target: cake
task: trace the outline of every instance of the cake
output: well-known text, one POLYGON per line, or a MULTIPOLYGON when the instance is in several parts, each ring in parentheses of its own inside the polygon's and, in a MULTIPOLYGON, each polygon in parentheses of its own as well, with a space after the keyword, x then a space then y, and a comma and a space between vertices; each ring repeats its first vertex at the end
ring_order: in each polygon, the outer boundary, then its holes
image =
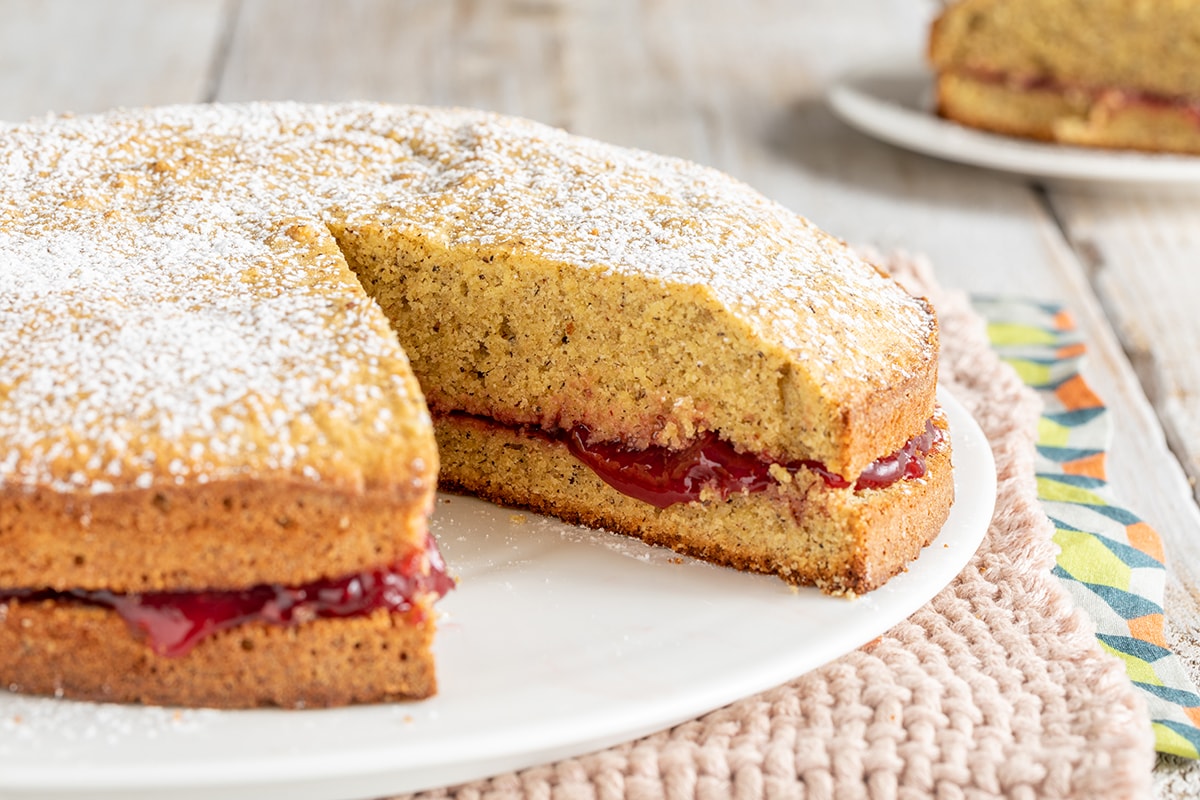
POLYGON ((937 75, 936 98, 938 113, 959 123, 995 132, 1073 145, 1196 154, 1200 152, 1200 3, 1195 0, 1062 2, 1058 0, 963 0, 949 4, 932 24, 928 56, 937 75))
POLYGON ((163 108, 39 120, 6 129, 0 141, 0 339, 8 344, 0 372, 0 685, 19 691, 104 700, 229 707, 330 705, 428 696, 437 688, 431 651, 436 599, 452 585, 427 529, 439 464, 442 487, 634 536, 712 561, 841 594, 869 591, 903 569, 939 531, 952 501, 950 442, 936 398, 937 326, 933 310, 832 236, 726 175, 684 161, 606 145, 530 122, 476 111, 376 105, 253 104, 163 108))

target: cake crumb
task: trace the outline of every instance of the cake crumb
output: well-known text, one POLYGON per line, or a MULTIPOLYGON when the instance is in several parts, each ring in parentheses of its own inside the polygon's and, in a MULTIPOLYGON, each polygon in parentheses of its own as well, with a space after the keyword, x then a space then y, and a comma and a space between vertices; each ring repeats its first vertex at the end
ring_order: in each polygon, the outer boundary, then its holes
POLYGON ((785 467, 777 462, 769 465, 768 472, 773 479, 782 485, 789 485, 793 480, 793 473, 785 467))

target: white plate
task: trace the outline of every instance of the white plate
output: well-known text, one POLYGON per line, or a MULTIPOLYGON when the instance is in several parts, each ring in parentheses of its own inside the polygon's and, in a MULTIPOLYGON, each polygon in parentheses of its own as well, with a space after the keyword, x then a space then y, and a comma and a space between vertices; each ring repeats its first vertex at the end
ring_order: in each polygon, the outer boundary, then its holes
POLYGON ((920 607, 959 573, 981 541, 993 511, 996 483, 989 443, 962 406, 942 392, 952 431, 957 502, 940 536, 909 569, 872 594, 851 600, 826 597, 813 590, 795 590, 777 579, 710 566, 615 535, 594 532, 458 497, 441 498, 435 530, 462 584, 441 603, 445 614, 437 643, 441 692, 431 701, 325 710, 228 712, 130 707, 22 697, 0 692, 0 797, 221 798, 360 798, 456 783, 592 751, 671 726, 798 676, 873 639, 920 607))
POLYGON ((842 78, 830 90, 827 97, 833 110, 843 121, 874 137, 917 152, 954 161, 1032 177, 1087 182, 1146 185, 1200 186, 1200 157, 1116 151, 1043 143, 987 133, 953 123, 934 114, 932 76, 917 66, 865 71, 842 78))

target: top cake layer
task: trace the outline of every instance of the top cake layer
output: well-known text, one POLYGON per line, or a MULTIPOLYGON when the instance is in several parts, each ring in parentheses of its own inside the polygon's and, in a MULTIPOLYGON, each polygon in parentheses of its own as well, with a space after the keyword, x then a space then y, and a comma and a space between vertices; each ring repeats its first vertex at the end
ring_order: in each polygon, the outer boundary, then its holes
POLYGON ((1156 0, 1152 2, 1124 0, 1091 0, 1067 3, 1048 0, 961 0, 950 5, 936 21, 930 42, 930 58, 937 71, 963 70, 1016 82, 1053 81, 1062 88, 1089 91, 1116 89, 1162 97, 1200 99, 1200 3, 1195 0, 1156 0))
MULTIPOLYGON (((776 365, 774 409, 755 409, 705 398, 704 386, 663 387, 669 403, 692 397, 706 425, 780 458, 815 458, 851 475, 916 432, 932 410, 937 327, 928 308, 811 224, 724 175, 686 162, 608 146, 528 122, 478 112, 369 105, 319 106, 267 104, 168 108, 36 121, 6 129, 0 147, 0 340, 9 343, 0 370, 0 490, 46 488, 83 495, 285 473, 300 482, 347 487, 416 485, 429 477, 436 454, 404 445, 424 419, 420 391, 401 368, 405 358, 380 310, 366 298, 338 248, 368 228, 410 232, 427 246, 489 262, 514 256, 535 256, 545 269, 579 270, 602 279, 685 288, 741 342, 752 342, 776 365), (765 427, 752 416, 778 413, 781 420, 765 427)), ((585 404, 536 422, 552 425, 588 424, 603 432, 606 420, 587 419, 585 404)))

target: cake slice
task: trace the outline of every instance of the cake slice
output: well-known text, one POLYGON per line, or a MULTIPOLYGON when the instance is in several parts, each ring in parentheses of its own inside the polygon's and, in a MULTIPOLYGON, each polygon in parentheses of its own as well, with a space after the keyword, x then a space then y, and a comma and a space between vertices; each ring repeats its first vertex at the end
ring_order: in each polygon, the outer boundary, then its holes
POLYGON ((325 227, 276 188, 264 199, 262 183, 221 155, 231 132, 182 134, 150 115, 51 121, 8 132, 0 146, 3 215, 0 238, 0 394, 0 686, 24 692, 113 701, 224 707, 334 705, 428 696, 437 689, 431 646, 435 625, 432 603, 451 586, 428 530, 437 473, 436 445, 420 389, 385 317, 364 295, 325 227))
POLYGON ((1075 145, 1200 154, 1200 1, 1184 0, 1156 3, 1139 3, 1111 0, 1069 3, 1052 0, 962 0, 950 4, 932 24, 928 55, 937 75, 937 110, 945 117, 972 126, 1001 133, 1075 145))

